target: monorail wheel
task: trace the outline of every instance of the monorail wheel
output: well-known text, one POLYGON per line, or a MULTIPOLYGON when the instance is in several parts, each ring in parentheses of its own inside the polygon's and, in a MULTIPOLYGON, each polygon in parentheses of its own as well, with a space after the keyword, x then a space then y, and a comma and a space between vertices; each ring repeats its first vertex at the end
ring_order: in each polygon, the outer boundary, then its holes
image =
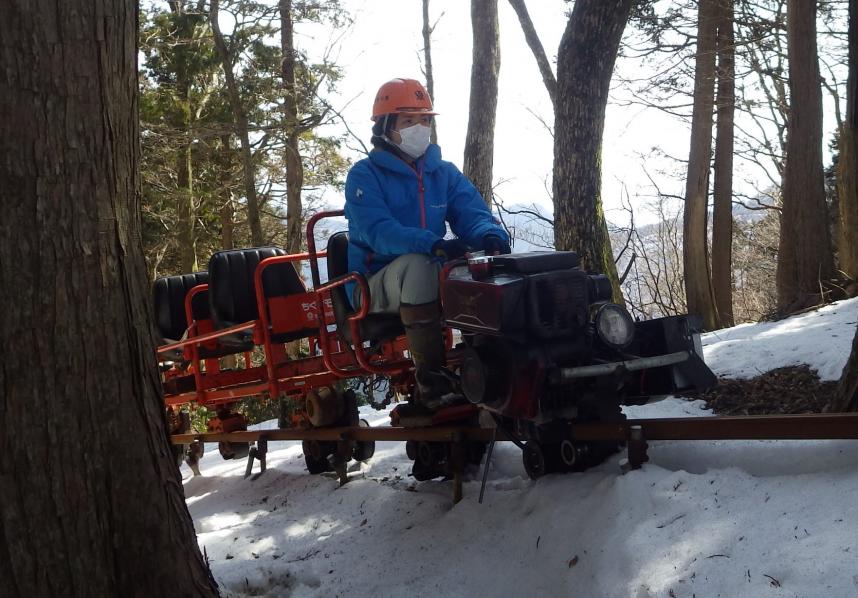
MULTIPOLYGON (((219 408, 216 413, 216 416, 208 420, 207 425, 207 430, 211 433, 228 434, 234 432, 243 431, 247 430, 247 419, 243 414, 231 411, 229 405, 219 408)), ((224 460, 241 459, 245 457, 249 454, 250 446, 249 442, 236 442, 222 441, 218 443, 218 449, 221 456, 224 460)))
POLYGON ((334 470, 328 458, 331 455, 337 451, 336 442, 309 440, 302 441, 302 451, 304 456, 306 468, 310 474, 315 475, 334 470))
POLYGON ((522 455, 524 467, 530 478, 535 480, 547 474, 561 472, 570 470, 564 465, 561 454, 561 444, 556 442, 540 442, 533 440, 529 440, 525 445, 522 455))
MULTIPOLYGON (((365 462, 369 460, 374 456, 375 448, 375 441, 357 441, 354 446, 353 455, 354 460, 361 462, 365 462)), ((370 427, 369 423, 364 419, 359 419, 359 427, 368 428, 370 427)))
POLYGON ((449 461, 451 447, 450 443, 421 441, 409 441, 406 446, 406 452, 410 458, 413 454, 413 463, 411 474, 417 481, 425 481, 440 477, 446 477, 450 476, 449 461), (407 445, 412 442, 411 447, 407 445))
POLYGON ((531 479, 535 480, 543 476, 548 473, 548 460, 543 445, 538 442, 530 440, 526 443, 522 452, 523 464, 526 472, 531 479))
POLYGON ((308 392, 305 402, 306 415, 313 427, 323 427, 335 425, 343 419, 343 412, 353 403, 356 411, 356 401, 345 395, 354 391, 349 390, 344 393, 338 393, 333 387, 324 387, 308 392))
POLYGON ((223 441, 218 443, 218 449, 221 456, 224 460, 244 459, 249 454, 250 448, 250 443, 246 442, 229 442, 223 441))

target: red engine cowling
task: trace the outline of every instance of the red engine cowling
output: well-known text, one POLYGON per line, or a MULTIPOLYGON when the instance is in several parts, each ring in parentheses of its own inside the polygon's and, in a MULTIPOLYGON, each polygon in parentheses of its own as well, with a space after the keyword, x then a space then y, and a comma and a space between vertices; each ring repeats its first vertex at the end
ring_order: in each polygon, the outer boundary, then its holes
POLYGON ((610 300, 612 287, 603 275, 589 275, 579 269, 577 255, 572 252, 532 252, 519 254, 470 259, 467 267, 454 268, 444 284, 444 303, 445 317, 449 326, 465 331, 530 341, 547 341, 570 338, 582 334, 590 322, 590 306, 610 300))
POLYGON ((546 377, 546 362, 540 351, 493 339, 494 342, 482 342, 478 341, 467 349, 460 368, 462 389, 468 400, 489 410, 511 418, 522 419, 534 419, 538 413, 538 398, 546 377))

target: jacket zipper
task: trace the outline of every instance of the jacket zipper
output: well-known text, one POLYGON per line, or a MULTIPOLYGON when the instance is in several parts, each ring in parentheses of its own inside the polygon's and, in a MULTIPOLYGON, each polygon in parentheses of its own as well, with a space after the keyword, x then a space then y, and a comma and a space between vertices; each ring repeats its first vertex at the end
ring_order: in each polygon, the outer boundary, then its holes
POLYGON ((416 171, 417 175, 418 183, 418 194, 420 206, 421 216, 421 228, 426 229, 426 216, 424 195, 423 172, 422 167, 416 171))

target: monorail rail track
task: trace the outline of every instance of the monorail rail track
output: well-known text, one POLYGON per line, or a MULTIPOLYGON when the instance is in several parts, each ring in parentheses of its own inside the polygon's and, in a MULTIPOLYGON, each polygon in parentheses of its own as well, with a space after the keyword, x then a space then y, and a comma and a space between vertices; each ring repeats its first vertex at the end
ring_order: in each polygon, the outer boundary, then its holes
MULTIPOLYGON (((648 460, 646 442, 670 440, 795 440, 858 439, 858 413, 842 414, 812 414, 630 419, 618 422, 571 423, 569 427, 569 440, 582 442, 603 441, 623 441, 627 443, 628 467, 635 469, 648 460)), ((220 433, 185 434, 172 435, 170 439, 173 444, 189 444, 195 442, 216 442, 257 443, 249 456, 247 470, 249 476, 255 458, 259 461, 264 472, 269 441, 408 441, 450 443, 455 447, 471 442, 512 441, 511 437, 502 431, 490 428, 440 427, 340 427, 305 429, 296 428, 220 433)), ((454 503, 462 498, 462 462, 454 470, 454 503)), ((346 480, 341 473, 341 482, 346 480)))
MULTIPOLYGON (((842 414, 809 414, 629 419, 621 422, 603 423, 602 422, 570 424, 570 439, 584 441, 607 440, 629 440, 632 428, 641 427, 646 440, 715 440, 858 439, 858 413, 842 414)), ((272 441, 297 441, 310 440, 329 441, 346 440, 369 441, 403 441, 410 440, 438 442, 451 442, 457 440, 492 441, 493 430, 489 428, 457 427, 438 427, 422 428, 408 427, 341 427, 306 429, 293 428, 223 433, 178 434, 171 437, 172 444, 187 444, 195 441, 212 442, 255 442, 262 438, 272 441)), ((511 440, 500 431, 497 437, 498 441, 511 440)))

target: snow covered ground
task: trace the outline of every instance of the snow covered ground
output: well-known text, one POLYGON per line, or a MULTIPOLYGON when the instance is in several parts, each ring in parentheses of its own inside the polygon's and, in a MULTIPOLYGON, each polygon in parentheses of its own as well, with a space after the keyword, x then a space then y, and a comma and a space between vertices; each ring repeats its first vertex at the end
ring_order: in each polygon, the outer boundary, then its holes
MULTIPOLYGON (((492 462, 485 502, 478 505, 478 471, 465 485, 465 500, 451 508, 451 482, 414 482, 402 443, 380 443, 372 461, 350 473, 352 481, 340 488, 334 478, 306 474, 299 443, 272 443, 267 473, 253 481, 243 479, 245 462, 222 462, 212 446, 200 465, 204 476, 195 478, 183 467, 187 500, 199 537, 224 596, 464 596, 699 597, 858 597, 858 443, 851 441, 651 442, 650 461, 640 470, 621 475, 617 458, 584 473, 549 476, 534 482, 526 478, 518 449, 509 443, 499 443, 492 462)), ((837 379, 848 356, 858 317, 858 298, 779 322, 741 326, 708 334, 704 340, 707 362, 719 376, 749 377, 777 367, 805 363, 818 370, 823 379, 837 379)), ((707 415, 700 402, 671 399, 627 410, 634 418, 707 415)), ((385 413, 366 411, 373 426, 387 422, 385 413)))

